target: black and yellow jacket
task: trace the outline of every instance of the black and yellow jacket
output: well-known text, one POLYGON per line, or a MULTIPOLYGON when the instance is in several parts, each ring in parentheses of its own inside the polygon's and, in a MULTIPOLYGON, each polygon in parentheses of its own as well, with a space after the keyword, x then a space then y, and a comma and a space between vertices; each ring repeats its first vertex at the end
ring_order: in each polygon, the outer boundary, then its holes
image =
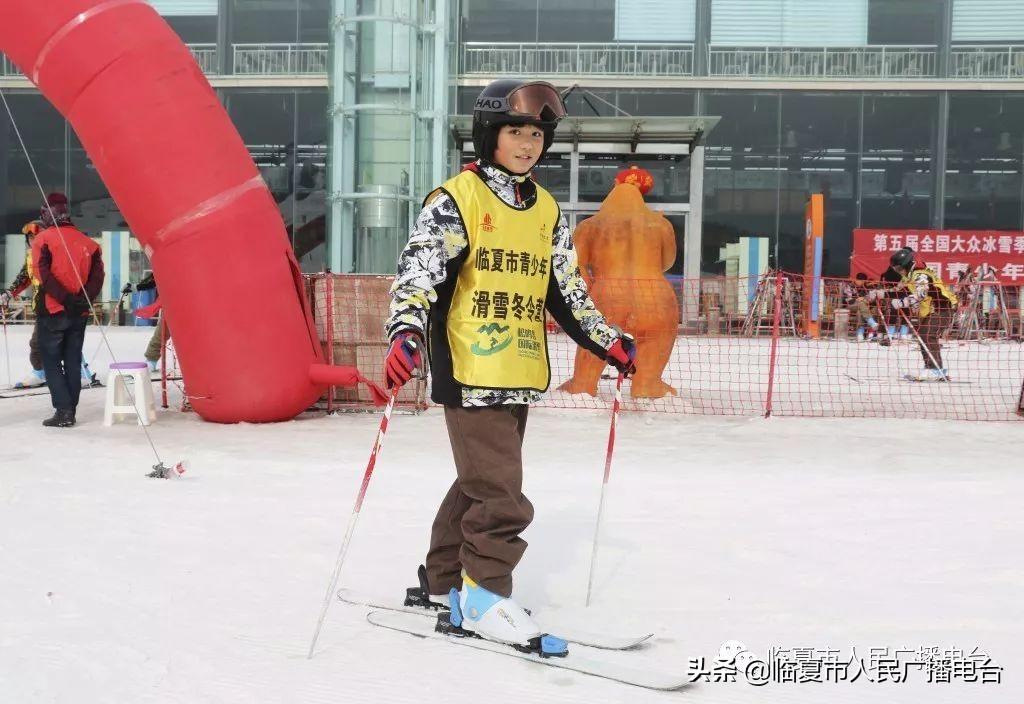
POLYGON ((955 293, 949 289, 937 274, 929 268, 914 269, 902 279, 902 286, 910 294, 900 299, 904 308, 917 307, 919 318, 924 319, 937 310, 952 310, 958 305, 958 299, 955 293))
MULTIPOLYGON (((400 257, 391 295, 390 315, 385 324, 389 338, 404 330, 415 331, 428 340, 433 401, 450 406, 482 406, 532 403, 539 399, 541 388, 491 388, 460 383, 453 372, 453 362, 458 360, 451 347, 449 323, 461 271, 470 256, 470 234, 455 197, 443 188, 428 195, 408 242, 400 257)), ((550 224, 550 246, 542 306, 577 344, 602 358, 619 335, 592 303, 579 270, 570 232, 564 218, 554 205, 555 219, 550 224)), ((538 204, 538 186, 527 177, 513 175, 491 164, 478 161, 459 177, 478 179, 506 206, 514 210, 527 211, 538 204)), ((550 197, 541 192, 542 204, 551 204, 550 197)), ((543 321, 543 310, 534 310, 533 315, 543 321)), ((473 227, 487 227, 487 217, 473 227)), ((537 236, 524 231, 523 237, 537 236)), ((480 262, 469 262, 479 269, 480 262)))

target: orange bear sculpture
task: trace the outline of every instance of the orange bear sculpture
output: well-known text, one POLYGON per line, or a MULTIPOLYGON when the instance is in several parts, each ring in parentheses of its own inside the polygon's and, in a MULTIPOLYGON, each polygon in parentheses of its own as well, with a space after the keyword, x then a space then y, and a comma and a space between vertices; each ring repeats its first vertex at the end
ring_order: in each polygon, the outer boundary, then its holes
MULTIPOLYGON (((581 271, 587 283, 591 297, 609 322, 634 335, 637 346, 637 373, 632 379, 631 394, 633 398, 660 398, 677 392, 661 379, 675 342, 680 314, 675 291, 663 275, 674 263, 676 256, 675 230, 667 218, 647 207, 643 197, 653 186, 653 178, 646 170, 631 167, 616 177, 617 183, 603 202, 597 214, 579 224, 574 233, 574 242, 581 271)), ((563 391, 596 395, 598 382, 606 363, 580 348, 576 354, 573 377, 559 387, 563 391)))

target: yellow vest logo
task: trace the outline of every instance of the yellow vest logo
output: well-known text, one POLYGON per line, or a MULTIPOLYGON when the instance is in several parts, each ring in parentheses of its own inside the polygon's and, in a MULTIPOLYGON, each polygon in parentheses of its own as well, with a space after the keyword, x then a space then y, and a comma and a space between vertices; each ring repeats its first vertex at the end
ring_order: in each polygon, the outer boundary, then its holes
POLYGON ((473 354, 479 356, 488 356, 501 351, 510 345, 512 341, 512 336, 508 325, 502 326, 496 323, 489 324, 480 326, 477 330, 483 339, 479 339, 472 344, 470 349, 473 354), (480 343, 483 341, 486 345, 486 347, 480 343))
POLYGON ((550 233, 544 239, 529 233, 543 233, 558 216, 558 207, 553 197, 538 186, 536 203, 522 210, 507 207, 475 173, 465 172, 445 183, 443 188, 455 201, 466 225, 470 249, 459 271, 448 314, 446 332, 451 352, 453 378, 460 384, 475 388, 545 390, 551 382, 545 335, 544 316, 551 275, 552 242, 550 233))

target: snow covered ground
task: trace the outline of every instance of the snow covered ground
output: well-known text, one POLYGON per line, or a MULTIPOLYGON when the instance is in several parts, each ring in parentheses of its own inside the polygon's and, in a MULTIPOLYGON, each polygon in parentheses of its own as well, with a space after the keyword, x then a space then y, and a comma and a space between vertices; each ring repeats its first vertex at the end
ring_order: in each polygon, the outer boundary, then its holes
MULTIPOLYGON (((162 411, 151 435, 164 461, 188 460, 190 472, 179 482, 144 479, 154 459, 138 426, 102 427, 103 391, 84 391, 77 428, 60 432, 39 426, 50 410, 48 396, 0 402, 0 702, 185 702, 671 702, 886 702, 1021 702, 1024 698, 1023 514, 1024 424, 865 419, 730 418, 630 413, 621 418, 592 606, 582 606, 609 419, 605 411, 535 409, 526 438, 526 492, 537 507, 526 556, 516 573, 516 593, 555 633, 559 624, 624 632, 655 630, 657 642, 641 651, 610 654, 618 661, 685 672, 690 657, 704 657, 710 668, 722 642, 737 638, 762 657, 773 647, 831 649, 869 659, 869 648, 981 648, 1002 668, 1002 684, 925 684, 925 673, 911 670, 908 682, 805 684, 700 683, 680 693, 655 693, 375 628, 359 608, 333 603, 314 660, 304 656, 379 419, 372 413, 310 418, 269 426, 216 426, 174 410, 162 411)), ((399 598, 422 558, 434 510, 454 473, 441 414, 436 410, 393 418, 341 580, 344 587, 399 598)), ((149 330, 121 329, 111 335, 119 359, 140 359, 149 330)), ((27 372, 27 329, 13 328, 8 335, 14 376, 27 372)), ((86 353, 97 345, 91 328, 86 353)))

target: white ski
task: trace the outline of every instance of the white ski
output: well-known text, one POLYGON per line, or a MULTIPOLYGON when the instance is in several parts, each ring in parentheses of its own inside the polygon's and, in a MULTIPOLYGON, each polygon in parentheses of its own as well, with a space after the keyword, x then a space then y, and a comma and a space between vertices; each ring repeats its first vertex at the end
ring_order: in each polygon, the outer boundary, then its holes
MULTIPOLYGON (((614 636, 571 629, 567 632, 563 629, 557 629, 555 635, 569 642, 598 649, 611 650, 627 650, 635 648, 650 640, 655 634, 651 633, 639 636, 614 636)), ((392 604, 384 603, 362 595, 347 589, 340 589, 337 593, 338 599, 347 604, 398 613, 413 614, 417 616, 431 619, 431 624, 436 619, 437 611, 415 606, 406 606, 399 603, 392 604)))
POLYGON ((904 380, 918 383, 954 384, 969 385, 973 382, 963 380, 953 380, 948 378, 944 379, 922 379, 912 374, 905 374, 903 377, 904 380))
POLYGON ((460 637, 435 631, 436 616, 430 619, 423 618, 420 613, 408 613, 395 610, 382 610, 368 612, 366 620, 373 625, 427 639, 442 640, 450 643, 535 662, 541 665, 573 671, 647 689, 668 691, 681 689, 691 684, 690 677, 622 665, 592 658, 570 651, 566 657, 541 657, 536 654, 521 652, 506 644, 475 637, 460 637))

